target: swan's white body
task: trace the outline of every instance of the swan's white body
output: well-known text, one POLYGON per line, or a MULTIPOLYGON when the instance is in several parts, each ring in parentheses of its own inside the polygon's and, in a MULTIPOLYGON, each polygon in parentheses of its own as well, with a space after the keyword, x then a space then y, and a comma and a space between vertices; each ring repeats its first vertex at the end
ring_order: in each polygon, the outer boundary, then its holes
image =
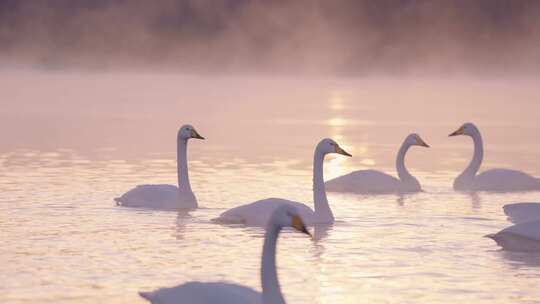
POLYGON ((121 197, 114 199, 120 206, 159 209, 198 208, 197 200, 194 194, 191 190, 185 190, 181 191, 177 186, 165 184, 157 184, 153 185, 139 185, 125 193, 121 197))
POLYGON ((507 216, 510 221, 514 223, 522 223, 536 220, 540 220, 540 203, 527 202, 518 203, 508 204, 503 207, 504 212, 507 216))
POLYGON ((325 189, 323 174, 323 168, 324 156, 329 153, 338 153, 351 156, 342 149, 331 139, 323 139, 317 146, 314 153, 313 170, 313 190, 314 210, 302 203, 278 198, 271 198, 260 200, 255 202, 230 209, 220 215, 215 221, 226 223, 239 223, 251 226, 265 226, 274 210, 278 207, 284 205, 288 205, 296 208, 304 220, 308 225, 312 225, 322 223, 334 223, 334 217, 327 200, 325 189))
POLYGON ((129 207, 134 207, 171 210, 185 208, 197 208, 198 205, 197 200, 191 188, 189 180, 187 160, 187 143, 190 138, 204 139, 195 130, 191 125, 185 125, 178 131, 177 142, 177 158, 178 186, 162 184, 154 185, 140 185, 130 190, 121 196, 115 199, 118 205, 129 207))
POLYGON ((497 244, 507 250, 516 251, 540 251, 540 220, 536 220, 517 224, 504 229, 497 233, 485 236, 497 241, 497 244))
POLYGON ((477 127, 471 123, 467 123, 449 136, 464 135, 468 135, 473 139, 474 145, 474 153, 473 158, 468 166, 454 181, 454 189, 462 191, 483 191, 502 192, 521 191, 540 190, 540 179, 531 176, 521 171, 506 169, 493 169, 485 171, 477 175, 477 173, 480 168, 483 158, 483 143, 481 135, 477 127))
POLYGON ((361 194, 374 194, 403 193, 418 192, 422 190, 420 184, 416 178, 409 173, 405 166, 405 155, 410 147, 416 145, 430 147, 416 134, 410 134, 404 141, 399 150, 396 159, 396 167, 399 179, 380 171, 372 170, 363 170, 355 171, 343 176, 330 180, 325 183, 327 191, 334 192, 349 192, 361 194))
POLYGON ((259 292, 251 288, 235 284, 223 282, 189 282, 178 286, 170 288, 162 288, 153 292, 139 292, 141 296, 152 303, 159 304, 177 303, 196 304, 221 303, 225 304, 256 303, 261 303, 261 297, 259 292))
POLYGON ((252 203, 233 208, 221 214, 216 220, 217 222, 234 224, 235 223, 242 224, 249 226, 264 226, 269 220, 270 216, 275 209, 283 205, 288 205, 297 209, 302 218, 309 226, 319 222, 330 223, 334 221, 334 218, 330 210, 323 215, 326 217, 317 217, 311 208, 302 203, 279 198, 268 198, 262 200, 256 201, 252 203))
POLYGON ((230 283, 218 282, 190 282, 171 288, 164 288, 151 292, 143 292, 139 293, 142 297, 155 304, 189 303, 190 304, 242 304, 246 303, 271 304, 286 304, 282 294, 277 276, 276 263, 276 246, 279 233, 283 227, 293 227, 305 233, 309 234, 293 206, 283 205, 273 211, 267 227, 264 241, 261 265, 261 277, 262 293, 254 290, 248 287, 230 283))

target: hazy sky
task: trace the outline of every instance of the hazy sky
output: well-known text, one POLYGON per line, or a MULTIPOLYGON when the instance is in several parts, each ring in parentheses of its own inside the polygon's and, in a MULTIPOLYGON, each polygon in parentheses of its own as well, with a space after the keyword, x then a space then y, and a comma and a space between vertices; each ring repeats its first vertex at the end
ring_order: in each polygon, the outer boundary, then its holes
POLYGON ((81 67, 96 69, 127 68, 145 68, 220 73, 243 71, 255 72, 360 74, 369 73, 407 74, 414 73, 456 73, 505 74, 511 72, 536 75, 540 67, 540 0, 450 0, 446 1, 426 0, 301 0, 281 1, 259 0, 195 0, 131 1, 85 0, 27 1, 5 0, 0 2, 0 61, 5 65, 35 65, 48 68, 81 67))

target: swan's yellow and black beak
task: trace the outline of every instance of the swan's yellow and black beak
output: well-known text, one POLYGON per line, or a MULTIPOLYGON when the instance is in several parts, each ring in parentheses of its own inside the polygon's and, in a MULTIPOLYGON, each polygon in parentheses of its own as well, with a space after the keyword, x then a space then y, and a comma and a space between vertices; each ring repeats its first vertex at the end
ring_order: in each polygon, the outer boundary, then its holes
POLYGON ((204 140, 205 138, 198 134, 198 133, 193 127, 190 132, 190 137, 192 138, 204 140))
POLYGON ((449 137, 453 136, 462 135, 464 134, 464 128, 463 126, 461 127, 457 130, 450 134, 449 133, 449 137))
POLYGON ((428 148, 430 148, 430 147, 424 140, 419 137, 417 137, 417 145, 428 148))
POLYGON ((311 236, 311 234, 307 229, 299 215, 293 215, 292 217, 292 221, 291 226, 297 230, 301 232, 311 236))
POLYGON ((352 155, 351 154, 347 152, 338 145, 336 143, 335 148, 335 153, 336 153, 347 156, 352 157, 352 155))

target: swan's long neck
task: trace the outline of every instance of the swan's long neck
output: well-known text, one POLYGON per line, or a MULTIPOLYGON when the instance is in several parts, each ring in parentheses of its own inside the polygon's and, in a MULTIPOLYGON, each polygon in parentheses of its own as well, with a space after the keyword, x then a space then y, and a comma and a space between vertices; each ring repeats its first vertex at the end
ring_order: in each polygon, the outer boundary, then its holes
POLYGON ((261 272, 262 296, 262 304, 285 304, 285 301, 281 292, 280 286, 278 281, 276 265, 276 251, 277 239, 281 228, 270 222, 266 231, 262 255, 261 272))
POLYGON ((406 168, 405 165, 405 156, 410 146, 411 145, 406 142, 404 142, 400 148, 397 155, 396 162, 396 167, 398 175, 401 181, 405 182, 410 181, 416 181, 416 180, 409 172, 406 168))
POLYGON ((187 139, 178 138, 177 143, 177 159, 178 181, 178 186, 180 191, 191 191, 191 187, 190 185, 188 173, 187 156, 187 139))
POLYGON ((313 186, 314 206, 315 216, 319 219, 326 221, 333 221, 334 217, 330 208, 328 202, 325 189, 323 173, 324 154, 316 149, 314 154, 313 171, 313 186))
POLYGON ((471 136, 473 140, 474 144, 474 154, 473 158, 466 169, 463 172, 460 177, 470 178, 474 178, 474 177, 480 168, 483 158, 483 141, 480 132, 474 132, 472 136, 471 136))

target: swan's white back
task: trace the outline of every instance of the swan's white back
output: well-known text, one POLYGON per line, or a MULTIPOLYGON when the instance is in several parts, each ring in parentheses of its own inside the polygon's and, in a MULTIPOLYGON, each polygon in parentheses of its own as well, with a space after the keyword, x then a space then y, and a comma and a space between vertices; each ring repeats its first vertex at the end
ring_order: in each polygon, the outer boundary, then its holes
POLYGON ((506 228, 495 234, 488 235, 487 237, 492 238, 500 246, 507 250, 516 251, 540 251, 540 220, 539 220, 516 224, 507 228, 506 228))
POLYGON ((540 190, 540 180, 531 176, 526 173, 516 170, 499 168, 487 170, 479 174, 474 179, 474 181, 471 185, 472 190, 497 192, 520 191, 540 190))
POLYGON ((180 191, 177 186, 164 184, 157 184, 155 185, 139 185, 114 200, 120 205, 128 207, 147 208, 166 210, 172 210, 180 208, 197 208, 197 200, 192 191, 180 191), (179 202, 181 202, 181 207, 179 206, 179 202))
POLYGON ((381 194, 407 192, 416 192, 421 190, 420 186, 412 185, 403 183, 402 181, 386 173, 375 170, 359 170, 333 179, 326 182, 325 185, 328 192, 347 192, 361 194, 381 194))
POLYGON ((309 225, 314 225, 314 214, 313 210, 304 204, 279 198, 268 198, 230 209, 221 214, 215 221, 223 223, 238 224, 242 224, 250 226, 256 226, 265 227, 268 223, 273 211, 277 208, 283 205, 288 205, 297 209, 303 220, 309 225))
POLYGON ((504 212, 507 216, 510 221, 514 223, 522 223, 536 220, 540 220, 540 203, 525 202, 518 203, 508 204, 503 207, 504 212))
POLYGON ((189 282, 178 286, 170 288, 162 288, 152 292, 140 292, 140 296, 155 304, 181 303, 192 304, 213 304, 217 303, 228 304, 257 303, 261 303, 261 293, 248 287, 242 286, 237 284, 222 282, 189 282))

